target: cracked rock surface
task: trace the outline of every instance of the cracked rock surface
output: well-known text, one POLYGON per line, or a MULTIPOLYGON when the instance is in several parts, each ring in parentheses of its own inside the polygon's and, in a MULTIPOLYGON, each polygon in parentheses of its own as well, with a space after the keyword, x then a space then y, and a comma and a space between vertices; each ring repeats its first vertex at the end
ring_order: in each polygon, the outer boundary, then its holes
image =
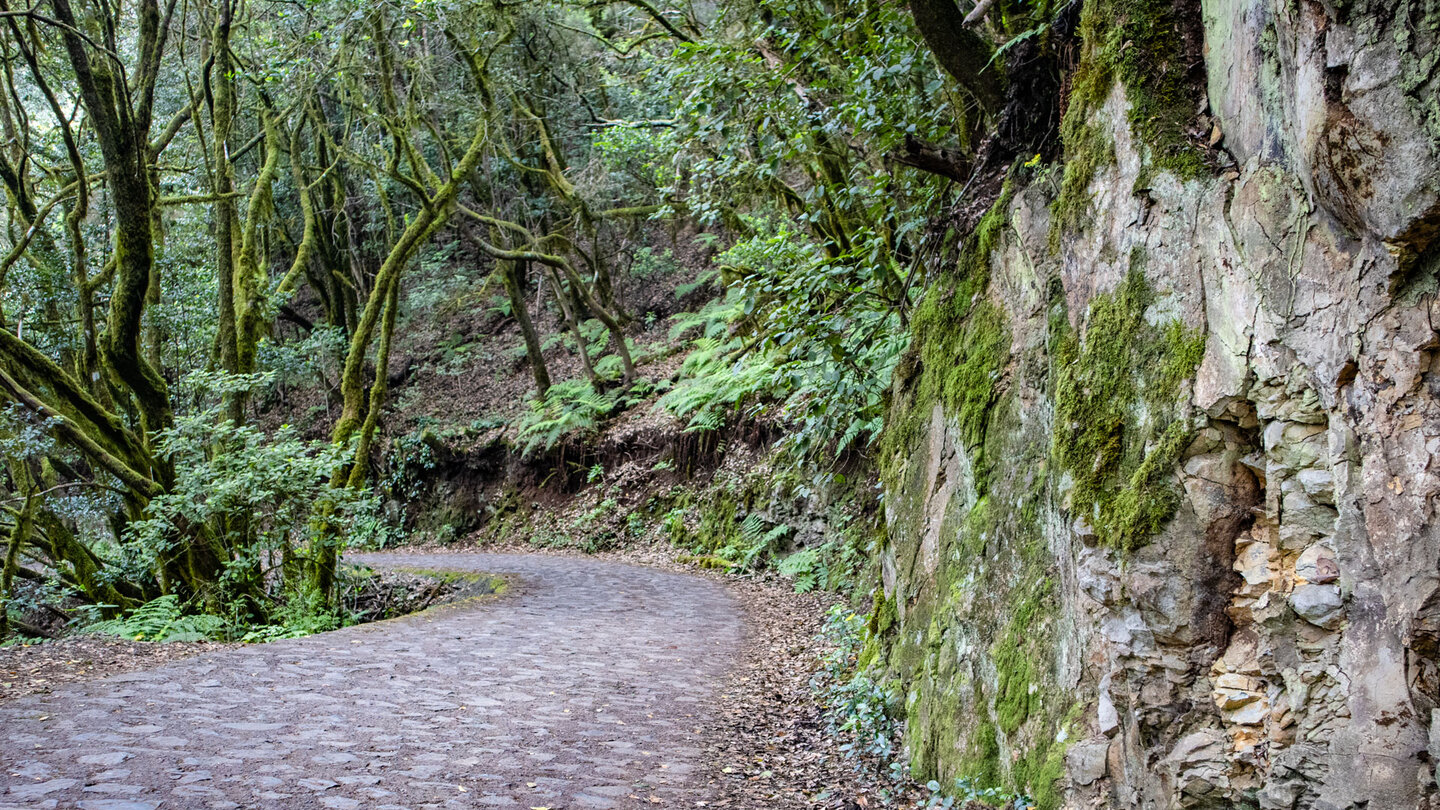
POLYGON ((909 427, 886 459, 884 587, 872 624, 885 635, 875 660, 905 706, 907 751, 925 777, 977 779, 1032 796, 1039 807, 1156 810, 1361 810, 1440 807, 1440 298, 1440 2, 1287 3, 1280 0, 1206 0, 1185 4, 1204 39, 1193 66, 1206 77, 1197 109, 1214 117, 1210 143, 1225 153, 1212 170, 1184 178, 1157 166, 1158 146, 1133 127, 1133 90, 1116 84, 1086 122, 1101 143, 1081 216, 1066 219, 1049 178, 1021 184, 991 212, 989 238, 968 243, 985 262, 962 261, 926 300, 934 316, 897 372, 891 423, 909 427), (990 380, 978 393, 946 388, 990 380))

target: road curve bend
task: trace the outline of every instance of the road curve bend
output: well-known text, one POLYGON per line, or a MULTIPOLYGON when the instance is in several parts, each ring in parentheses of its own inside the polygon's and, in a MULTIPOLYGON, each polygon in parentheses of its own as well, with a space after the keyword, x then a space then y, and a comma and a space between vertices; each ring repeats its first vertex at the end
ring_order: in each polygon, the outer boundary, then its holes
POLYGON ((521 592, 495 601, 466 602, 396 619, 303 638, 228 650, 0 703, 0 809, 165 810, 172 808, 375 808, 551 808, 693 807, 706 797, 699 723, 740 647, 741 611, 722 585, 712 580, 585 558, 534 555, 438 554, 360 557, 374 566, 484 571, 518 576, 521 592))

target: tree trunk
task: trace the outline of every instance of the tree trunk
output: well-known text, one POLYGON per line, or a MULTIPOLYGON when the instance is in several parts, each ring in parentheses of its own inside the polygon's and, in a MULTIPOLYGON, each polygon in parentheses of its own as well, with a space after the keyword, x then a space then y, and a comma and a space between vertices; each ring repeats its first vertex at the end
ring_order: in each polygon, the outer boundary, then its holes
POLYGON ((511 306, 512 311, 522 332, 528 358, 536 385, 537 397, 542 398, 547 394, 552 382, 543 355, 543 345, 529 313, 528 305, 523 294, 521 269, 524 265, 520 262, 501 261, 499 269, 511 306))
MULTIPOLYGON (((210 72, 210 82, 213 88, 212 122, 214 174, 213 192, 215 199, 212 210, 214 219, 217 305, 218 310, 216 362, 223 371, 232 374, 240 374, 236 264, 236 206, 234 198, 234 171, 230 156, 236 106, 234 70, 230 46, 233 0, 219 0, 216 22, 212 34, 213 67, 210 72)), ((226 415, 236 425, 244 421, 244 398, 237 392, 226 396, 226 415)))
POLYGON ((4 639, 9 632, 8 606, 10 599, 21 546, 27 542, 32 529, 36 497, 33 492, 26 491, 23 508, 14 514, 15 522, 9 537, 2 569, 0 569, 0 639, 4 639))
POLYGON ((965 16, 952 0, 910 0, 910 8, 918 30, 941 66, 978 102, 986 115, 995 115, 1003 104, 1004 86, 1000 65, 989 63, 994 48, 989 42, 965 26, 965 16))

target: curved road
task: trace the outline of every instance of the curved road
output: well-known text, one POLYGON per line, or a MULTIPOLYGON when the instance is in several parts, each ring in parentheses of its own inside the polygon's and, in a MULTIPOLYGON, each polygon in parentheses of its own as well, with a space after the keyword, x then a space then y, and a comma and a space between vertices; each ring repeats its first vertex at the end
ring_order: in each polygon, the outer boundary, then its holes
POLYGON ((495 602, 461 603, 414 615, 305 638, 228 650, 0 704, 0 808, 79 808, 83 810, 153 810, 159 808, 522 808, 693 807, 706 796, 697 731, 710 694, 728 670, 739 646, 741 622, 737 606, 721 585, 711 580, 582 558, 520 555, 449 554, 360 557, 371 565, 475 570, 520 575, 522 592, 495 602))

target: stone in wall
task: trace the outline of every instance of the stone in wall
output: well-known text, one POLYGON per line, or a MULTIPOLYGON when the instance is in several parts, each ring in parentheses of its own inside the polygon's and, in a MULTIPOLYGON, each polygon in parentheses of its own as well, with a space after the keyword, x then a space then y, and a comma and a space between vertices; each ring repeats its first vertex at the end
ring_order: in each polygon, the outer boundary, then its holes
POLYGON ((898 378, 886 470, 888 522, 884 592, 901 618, 885 640, 881 665, 908 696, 907 743, 917 774, 987 779, 1042 798, 1042 807, 1402 809, 1438 806, 1435 768, 1440 756, 1440 537, 1434 514, 1440 487, 1440 379, 1435 366, 1440 332, 1440 2, 1289 3, 1282 0, 1204 0, 1208 104, 1231 162, 1215 175, 1186 180, 1146 170, 1151 157, 1126 124, 1127 95, 1117 86, 1095 122, 1113 139, 1116 159, 1090 182, 1090 216, 1051 242, 1054 182, 1019 183, 993 213, 1004 225, 986 238, 987 285, 960 275, 932 295, 939 315, 917 335, 916 363, 898 378), (1174 494, 1173 514, 1141 542, 1116 544, 1112 507, 1086 500, 1085 471, 1058 462, 1061 447, 1087 428, 1057 420, 1067 334, 1084 353, 1136 271, 1144 275, 1143 319, 1156 334, 1202 334, 1205 352, 1170 403, 1135 395, 1113 433, 1129 454, 1120 467, 1174 494), (1005 346, 978 422, 973 401, 943 387, 944 350, 962 364, 975 360, 953 335, 973 335, 980 301, 1001 315, 1005 346), (1183 427, 1185 445, 1162 471, 1142 467, 1160 458, 1168 424, 1183 427))

